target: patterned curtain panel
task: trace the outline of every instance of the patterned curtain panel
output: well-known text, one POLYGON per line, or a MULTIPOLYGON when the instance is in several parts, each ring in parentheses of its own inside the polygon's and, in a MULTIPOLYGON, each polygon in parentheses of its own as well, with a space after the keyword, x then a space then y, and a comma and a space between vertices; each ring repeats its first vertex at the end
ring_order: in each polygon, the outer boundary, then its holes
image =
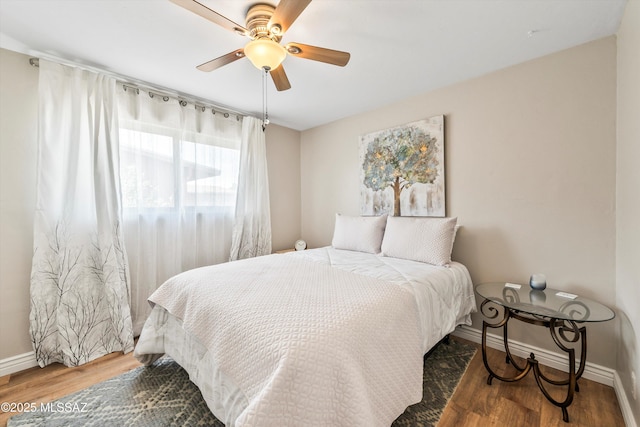
POLYGON ((77 366, 114 351, 130 352, 134 347, 129 303, 128 266, 122 238, 118 145, 118 122, 114 79, 102 75, 41 60, 39 75, 39 135, 37 197, 34 228, 34 251, 31 280, 30 332, 37 360, 42 367, 54 362, 60 362, 68 366, 77 366))
POLYGON ((228 261, 231 244, 238 180, 242 120, 235 115, 221 113, 170 97, 120 86, 117 91, 119 102, 121 173, 123 200, 123 228, 130 269, 132 296, 131 305, 134 334, 139 334, 151 309, 147 299, 164 281, 181 272, 194 268, 228 261))
POLYGON ((271 254, 271 234, 269 188, 265 138, 261 120, 251 117, 245 117, 242 126, 242 142, 240 154, 240 169, 236 207, 230 260, 235 260, 271 254))

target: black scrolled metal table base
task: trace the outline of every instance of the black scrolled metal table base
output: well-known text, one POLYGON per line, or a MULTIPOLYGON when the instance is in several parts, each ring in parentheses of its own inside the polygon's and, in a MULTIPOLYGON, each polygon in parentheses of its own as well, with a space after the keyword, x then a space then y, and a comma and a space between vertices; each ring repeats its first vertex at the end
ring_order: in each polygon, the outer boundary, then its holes
MULTIPOLYGON (((506 382, 515 382, 524 378, 532 370, 539 388, 549 402, 562 409, 563 420, 569 423, 568 407, 573 401, 574 393, 579 391, 578 381, 581 377, 584 371, 586 360, 587 343, 586 338, 586 330, 584 326, 579 327, 575 321, 525 315, 518 311, 492 303, 503 310, 503 316, 501 320, 495 323, 489 323, 483 320, 482 339, 482 353, 484 365, 488 372, 487 384, 491 385, 493 378, 506 382), (548 377, 542 372, 536 359, 534 353, 530 353, 524 366, 519 365, 511 354, 508 342, 508 323, 511 318, 527 323, 548 328, 554 341, 559 348, 568 354, 569 360, 569 371, 567 379, 557 380, 548 377), (511 363, 518 373, 512 377, 506 377, 496 374, 490 367, 487 359, 486 346, 487 328, 499 328, 503 327, 503 338, 506 355, 506 362, 511 363), (567 393, 565 399, 561 401, 554 399, 547 390, 545 383, 557 386, 567 386, 567 393), (575 343, 580 341, 581 346, 579 367, 576 372, 575 348, 568 347, 565 343, 575 343)), ((496 307, 486 305, 493 302, 486 299, 481 305, 481 311, 488 319, 497 319, 500 313, 496 307)))

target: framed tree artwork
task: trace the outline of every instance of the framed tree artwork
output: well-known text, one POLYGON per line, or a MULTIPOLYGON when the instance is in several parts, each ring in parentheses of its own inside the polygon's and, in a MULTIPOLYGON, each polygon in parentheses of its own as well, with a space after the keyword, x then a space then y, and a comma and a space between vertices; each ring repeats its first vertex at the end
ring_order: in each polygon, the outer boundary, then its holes
POLYGON ((360 156, 361 172, 360 176, 361 200, 361 215, 428 216, 445 217, 444 119, 444 115, 440 115, 400 126, 360 136, 360 156))

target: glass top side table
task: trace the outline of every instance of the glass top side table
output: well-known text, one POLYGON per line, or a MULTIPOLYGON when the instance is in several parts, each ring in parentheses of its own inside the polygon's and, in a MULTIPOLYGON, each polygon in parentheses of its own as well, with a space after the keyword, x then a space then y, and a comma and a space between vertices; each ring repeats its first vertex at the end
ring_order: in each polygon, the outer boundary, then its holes
POLYGON ((564 293, 555 289, 533 290, 527 285, 517 285, 500 282, 480 284, 474 289, 484 299, 480 307, 481 313, 493 323, 483 320, 482 337, 482 352, 484 365, 489 374, 487 384, 491 384, 493 378, 506 382, 513 382, 521 380, 532 370, 539 388, 549 401, 562 409, 564 422, 569 422, 567 407, 573 402, 574 392, 579 391, 578 381, 584 372, 587 351, 586 326, 578 326, 583 323, 608 321, 615 317, 615 313, 607 306, 586 298, 564 293), (508 323, 511 318, 527 323, 548 328, 555 344, 569 356, 568 378, 559 380, 548 377, 542 373, 533 353, 526 360, 526 365, 521 365, 515 361, 510 352, 508 341, 508 323), (503 328, 503 339, 506 355, 506 362, 512 364, 517 372, 513 377, 506 377, 496 374, 489 365, 486 353, 486 337, 488 328, 503 328), (546 389, 545 383, 557 386, 567 386, 567 393, 565 399, 561 401, 554 399, 546 389), (575 363, 576 357, 572 343, 580 343, 580 362, 577 372, 575 363))

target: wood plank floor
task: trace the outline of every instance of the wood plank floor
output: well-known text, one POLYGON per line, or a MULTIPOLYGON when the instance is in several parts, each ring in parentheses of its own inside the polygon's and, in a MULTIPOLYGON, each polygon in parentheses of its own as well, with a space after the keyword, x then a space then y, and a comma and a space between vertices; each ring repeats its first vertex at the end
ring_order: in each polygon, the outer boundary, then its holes
MULTIPOLYGON (((518 383, 503 383, 494 379, 492 385, 486 385, 487 374, 483 364, 480 350, 478 350, 445 410, 439 424, 440 427, 478 426, 519 427, 553 427, 574 426, 597 427, 606 426, 611 427, 624 426, 624 421, 613 388, 585 379, 580 379, 580 392, 576 394, 569 410, 570 424, 563 423, 561 410, 547 401, 538 389, 532 374, 518 383)), ((33 368, 0 378, 0 402, 22 402, 45 403, 59 398, 130 370, 140 365, 130 353, 126 355, 114 353, 79 367, 69 368, 56 364, 43 368, 33 368)), ((495 366, 497 373, 506 372, 513 368, 505 363, 505 353, 490 349, 488 353, 491 366, 495 366)), ((5 426, 9 417, 15 414, 0 412, 0 426, 5 426)), ((544 371, 550 375, 562 375, 549 367, 544 371)), ((453 336, 453 338, 473 345, 480 346, 453 336)))
MULTIPOLYGON (((480 345, 453 337, 455 339, 477 346, 478 350, 445 410, 438 425, 442 427, 476 426, 481 427, 493 426, 500 427, 558 427, 569 426, 592 427, 624 427, 625 423, 613 388, 584 378, 579 381, 580 391, 574 394, 574 400, 568 408, 569 423, 563 422, 561 409, 550 403, 539 390, 532 372, 518 383, 508 383, 493 379, 491 386, 486 383, 488 375, 483 363, 480 345)), ((487 352, 490 366, 498 374, 511 377, 516 370, 510 365, 505 363, 505 353, 489 348, 487 352)), ((566 374, 552 368, 542 367, 546 376, 559 379, 566 378, 566 374)), ((549 391, 556 400, 563 400, 567 392, 558 387, 549 391)), ((522 359, 516 359, 523 366, 522 359)))

